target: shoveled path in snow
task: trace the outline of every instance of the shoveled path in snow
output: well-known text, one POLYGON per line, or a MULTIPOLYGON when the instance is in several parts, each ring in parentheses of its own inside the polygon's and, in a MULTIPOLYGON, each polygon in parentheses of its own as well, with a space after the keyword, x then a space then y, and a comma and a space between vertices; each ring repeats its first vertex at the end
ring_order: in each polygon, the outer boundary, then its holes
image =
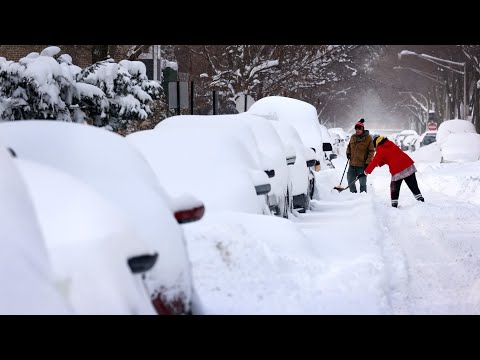
POLYGON ((372 177, 373 186, 376 193, 375 210, 381 220, 381 226, 388 235, 384 237, 385 260, 394 265, 389 273, 390 281, 390 296, 393 313, 402 314, 480 314, 480 212, 478 187, 480 186, 480 178, 470 175, 477 173, 477 164, 442 164, 441 169, 422 164, 417 164, 418 171, 417 176, 420 188, 426 199, 426 204, 415 201, 407 186, 402 185, 399 209, 390 209, 387 201, 389 194, 388 183, 391 176, 383 170, 378 177, 372 177), (462 197, 455 195, 463 191, 462 197), (445 183, 449 183, 450 187, 445 187, 445 183))
POLYGON ((317 179, 320 189, 320 200, 312 202, 312 210, 293 219, 316 247, 327 267, 319 276, 325 287, 325 292, 317 299, 321 313, 385 314, 480 314, 480 198, 477 190, 480 186, 480 179, 468 173, 476 174, 476 165, 459 165, 445 164, 433 166, 417 165, 420 171, 417 175, 420 188, 428 202, 422 203, 415 201, 406 184, 402 185, 399 209, 391 208, 389 201, 389 187, 390 175, 387 168, 376 169, 374 174, 368 177, 368 194, 350 194, 348 190, 341 193, 332 190, 340 178, 345 164, 338 161, 336 169, 323 172, 317 179))

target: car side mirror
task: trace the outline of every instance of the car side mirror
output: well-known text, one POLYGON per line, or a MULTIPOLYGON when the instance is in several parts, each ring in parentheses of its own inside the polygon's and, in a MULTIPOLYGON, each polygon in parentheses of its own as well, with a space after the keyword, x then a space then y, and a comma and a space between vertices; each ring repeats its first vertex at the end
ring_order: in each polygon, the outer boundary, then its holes
POLYGON ((337 154, 330 154, 329 158, 331 159, 329 160, 336 159, 337 158, 337 154))
POLYGON ((158 257, 158 253, 155 253, 151 255, 148 254, 132 257, 127 260, 128 265, 132 273, 136 274, 141 273, 147 272, 148 271, 154 266, 156 262, 158 257))
POLYGON ((306 161, 307 167, 312 167, 316 165, 317 160, 314 159, 306 161))
POLYGON ((10 153, 12 157, 16 158, 17 156, 14 150, 9 147, 7 149, 10 153))
POLYGON ((273 170, 265 170, 265 172, 269 178, 271 178, 275 176, 275 170, 271 169, 273 170))
POLYGON ((255 186, 256 194, 259 195, 263 195, 268 194, 271 190, 271 185, 269 184, 261 184, 263 185, 259 185, 255 186))
POLYGON ((294 165, 296 161, 296 156, 292 156, 294 157, 290 157, 286 159, 287 165, 294 165))
POLYGON ((329 143, 323 143, 323 151, 333 151, 332 145, 329 143))

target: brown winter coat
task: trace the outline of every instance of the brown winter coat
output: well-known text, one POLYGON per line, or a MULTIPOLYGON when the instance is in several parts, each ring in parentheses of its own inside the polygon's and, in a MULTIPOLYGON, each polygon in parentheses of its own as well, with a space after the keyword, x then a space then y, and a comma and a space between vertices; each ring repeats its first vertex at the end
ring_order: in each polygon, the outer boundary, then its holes
POLYGON ((351 166, 365 167, 372 161, 374 154, 373 138, 369 135, 369 131, 365 130, 363 134, 358 136, 355 134, 351 136, 349 144, 346 151, 347 157, 351 154, 350 161, 351 166))

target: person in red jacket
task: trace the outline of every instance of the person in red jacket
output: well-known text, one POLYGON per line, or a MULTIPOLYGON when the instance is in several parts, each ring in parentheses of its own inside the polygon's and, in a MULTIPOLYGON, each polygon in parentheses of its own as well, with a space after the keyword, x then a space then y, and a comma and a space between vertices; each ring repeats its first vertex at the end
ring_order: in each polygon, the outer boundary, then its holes
POLYGON ((395 144, 385 137, 376 135, 373 141, 376 153, 373 159, 365 170, 364 175, 368 175, 371 174, 375 167, 378 166, 388 165, 392 178, 390 187, 391 199, 391 204, 394 208, 398 206, 398 200, 402 181, 404 180, 413 194, 416 200, 424 202, 424 199, 419 189, 415 174, 416 170, 413 160, 395 144))

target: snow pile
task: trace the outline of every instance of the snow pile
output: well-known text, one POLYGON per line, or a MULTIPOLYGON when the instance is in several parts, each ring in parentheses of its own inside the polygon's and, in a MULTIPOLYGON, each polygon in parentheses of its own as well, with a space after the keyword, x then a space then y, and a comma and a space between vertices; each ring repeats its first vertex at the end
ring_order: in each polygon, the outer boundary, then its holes
POLYGON ((423 163, 417 165, 419 182, 429 189, 435 189, 435 191, 475 204, 480 204, 480 162, 476 161, 468 164, 456 163, 434 164, 423 163))
POLYGON ((442 157, 441 153, 440 148, 437 142, 434 142, 430 144, 422 147, 410 154, 411 158, 416 162, 440 162, 442 157))
POLYGON ((207 314, 313 314, 321 312, 318 306, 318 298, 323 292, 322 284, 317 278, 324 268, 320 255, 309 240, 299 232, 295 225, 287 220, 274 217, 230 212, 220 213, 209 212, 200 222, 185 225, 188 248, 193 269, 194 288, 196 295, 196 313, 207 314))

